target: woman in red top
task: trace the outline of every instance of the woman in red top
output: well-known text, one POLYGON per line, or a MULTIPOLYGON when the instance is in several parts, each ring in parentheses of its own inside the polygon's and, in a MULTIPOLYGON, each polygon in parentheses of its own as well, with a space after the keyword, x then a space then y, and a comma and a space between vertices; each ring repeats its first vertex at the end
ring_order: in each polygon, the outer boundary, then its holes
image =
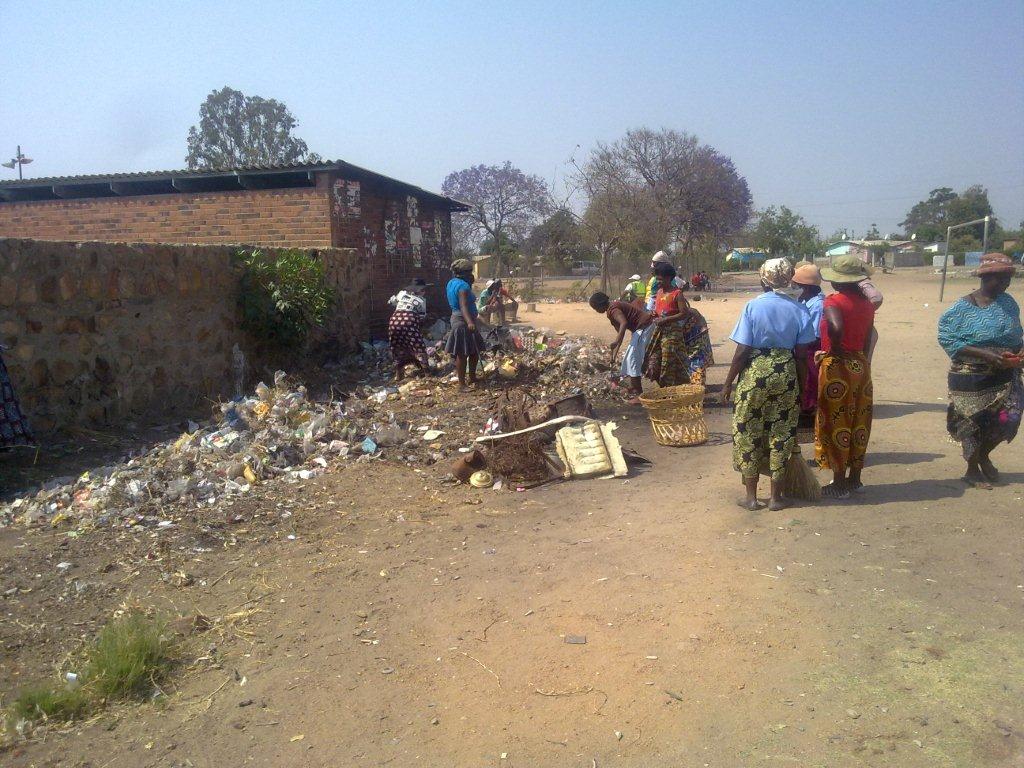
POLYGON ((656 263, 654 270, 660 286, 655 296, 654 319, 655 330, 647 348, 644 361, 645 376, 663 387, 692 383, 705 385, 707 367, 713 364, 713 357, 706 320, 686 300, 681 289, 674 286, 675 270, 670 264, 656 263))
POLYGON ((858 284, 866 275, 865 265, 856 256, 838 257, 831 268, 821 270, 823 279, 830 281, 836 292, 825 299, 821 328, 821 341, 818 408, 815 426, 815 453, 818 466, 833 470, 833 481, 822 490, 827 498, 845 498, 863 487, 861 476, 872 423, 872 380, 867 352, 871 341, 875 308, 859 289, 858 284))

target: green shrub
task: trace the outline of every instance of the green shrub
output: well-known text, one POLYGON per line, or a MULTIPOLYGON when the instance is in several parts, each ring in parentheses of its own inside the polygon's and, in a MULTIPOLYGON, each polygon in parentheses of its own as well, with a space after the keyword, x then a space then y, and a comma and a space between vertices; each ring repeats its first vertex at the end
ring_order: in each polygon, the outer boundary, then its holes
POLYGON ((249 252, 241 251, 236 255, 243 268, 239 297, 243 328, 250 333, 260 342, 281 347, 293 347, 301 345, 313 328, 323 324, 334 301, 333 293, 326 283, 323 264, 318 258, 300 250, 289 249, 270 256, 257 248, 249 252))
POLYGON ((131 614, 109 622, 85 650, 82 661, 82 670, 74 687, 64 682, 56 685, 35 685, 20 691, 8 709, 8 724, 13 727, 24 721, 34 722, 41 719, 72 720, 84 717, 108 701, 145 698, 169 671, 173 657, 173 642, 166 630, 166 624, 161 618, 151 618, 141 614, 131 614))

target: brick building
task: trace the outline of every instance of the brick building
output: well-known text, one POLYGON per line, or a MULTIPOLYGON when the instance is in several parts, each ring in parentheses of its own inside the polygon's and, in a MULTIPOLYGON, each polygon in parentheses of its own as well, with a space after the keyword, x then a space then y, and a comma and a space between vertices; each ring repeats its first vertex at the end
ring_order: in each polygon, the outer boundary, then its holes
POLYGON ((443 313, 443 288, 451 258, 451 212, 467 210, 463 203, 340 161, 213 171, 172 171, 44 178, 0 182, 0 237, 48 240, 258 245, 271 247, 353 248, 371 265, 370 328, 379 334, 389 314, 386 299, 415 276, 434 284, 429 296, 431 310, 443 313))

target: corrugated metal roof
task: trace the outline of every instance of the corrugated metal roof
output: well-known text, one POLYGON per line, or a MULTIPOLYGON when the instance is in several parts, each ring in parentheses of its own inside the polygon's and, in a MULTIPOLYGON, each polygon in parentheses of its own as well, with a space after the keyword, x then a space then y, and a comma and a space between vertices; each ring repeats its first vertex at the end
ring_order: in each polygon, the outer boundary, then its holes
MULTIPOLYGON (((218 169, 188 169, 77 175, 31 178, 18 180, 0 181, 0 205, 6 198, 12 200, 43 199, 36 196, 21 197, 18 193, 31 195, 32 191, 41 192, 47 188, 86 187, 93 185, 127 184, 144 182, 205 181, 240 179, 259 179, 272 182, 274 176, 283 177, 322 171, 337 171, 360 177, 372 178, 447 203, 451 210, 467 210, 469 206, 465 203, 402 181, 339 160, 325 161, 310 163, 286 163, 218 169)), ((88 193, 74 195, 74 197, 88 197, 88 193)), ((113 194, 113 190, 107 187, 107 194, 113 194)), ((62 197, 53 192, 55 198, 62 197)))

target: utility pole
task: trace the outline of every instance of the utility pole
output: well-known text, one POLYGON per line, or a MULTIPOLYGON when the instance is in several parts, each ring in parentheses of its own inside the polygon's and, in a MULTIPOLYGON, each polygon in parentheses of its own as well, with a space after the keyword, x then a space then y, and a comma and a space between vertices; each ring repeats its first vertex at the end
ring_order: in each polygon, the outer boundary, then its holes
POLYGON ((1 165, 8 168, 13 169, 17 166, 18 172, 19 180, 23 180, 22 166, 33 162, 32 158, 28 158, 22 153, 20 145, 18 145, 16 156, 9 161, 0 164, 1 165))
POLYGON ((947 227, 947 236, 945 246, 945 250, 939 301, 943 301, 948 266, 951 235, 952 231, 958 229, 983 223, 984 225, 983 253, 987 245, 988 229, 991 216, 986 215, 985 217, 955 225, 947 227))

